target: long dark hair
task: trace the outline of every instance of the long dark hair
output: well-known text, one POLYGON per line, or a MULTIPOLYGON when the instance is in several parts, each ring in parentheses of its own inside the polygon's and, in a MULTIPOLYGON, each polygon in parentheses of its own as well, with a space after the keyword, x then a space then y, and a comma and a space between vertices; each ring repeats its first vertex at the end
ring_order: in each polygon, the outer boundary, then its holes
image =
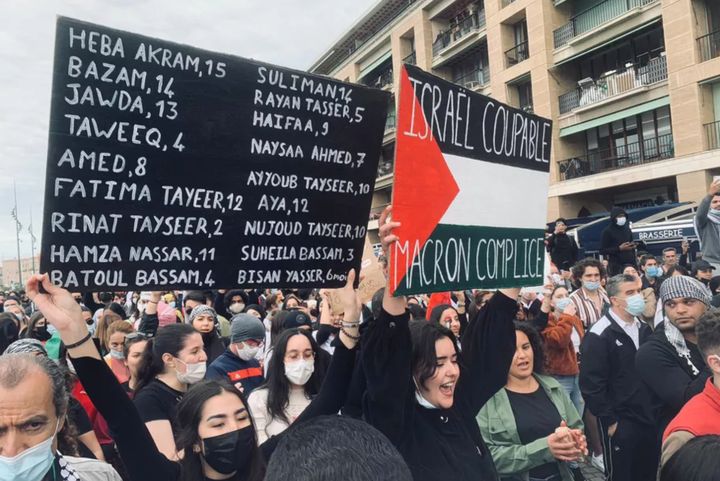
POLYGON ((142 355, 138 369, 138 381, 136 393, 153 381, 154 378, 165 370, 165 366, 161 356, 166 352, 176 357, 183 348, 187 338, 197 332, 190 324, 171 324, 158 329, 156 336, 150 339, 146 345, 142 355))
POLYGON ((544 345, 543 338, 536 328, 527 322, 514 321, 515 330, 523 332, 528 337, 533 353, 533 372, 539 374, 543 374, 545 364, 544 345))
MULTIPOLYGON (((217 381, 205 380, 193 385, 181 400, 177 407, 176 428, 177 428, 176 447, 179 452, 184 452, 184 456, 179 462, 182 468, 180 481, 200 481, 206 479, 202 470, 201 455, 194 450, 194 446, 200 441, 198 430, 204 405, 208 400, 225 392, 236 395, 247 409, 248 405, 243 395, 225 380, 217 381)), ((257 434, 250 458, 250 465, 242 472, 246 474, 243 481, 262 481, 265 473, 265 460, 257 444, 257 434)), ((248 408, 248 413, 251 424, 255 433, 255 424, 248 408)))
POLYGON ((413 377, 415 377, 419 386, 425 387, 426 381, 433 377, 437 369, 436 341, 446 337, 451 340, 460 361, 460 355, 455 337, 451 330, 444 327, 437 323, 433 324, 425 321, 418 321, 411 324, 410 328, 412 344, 411 365, 413 377))
POLYGON ((442 315, 447 309, 451 309, 457 314, 460 322, 460 336, 461 338, 465 327, 464 323, 462 322, 462 318, 456 308, 449 304, 441 304, 436 306, 431 310, 429 322, 445 327, 440 323, 442 315))
POLYGON ((268 389, 267 405, 268 413, 271 418, 278 418, 289 424, 290 422, 284 412, 288 405, 291 385, 285 375, 284 360, 290 338, 296 335, 305 336, 309 341, 314 354, 315 364, 314 372, 304 387, 305 396, 312 397, 318 393, 324 373, 319 372, 318 365, 320 350, 317 344, 308 331, 296 328, 290 328, 281 333, 274 347, 272 358, 268 371, 266 382, 260 387, 268 389))
POLYGON ((14 314, 8 312, 0 313, 0 354, 2 354, 12 342, 18 340, 19 334, 18 321, 14 314))
POLYGON ((717 479, 717 474, 720 469, 720 436, 714 435, 707 435, 693 438, 677 451, 664 465, 660 474, 660 481, 713 481, 717 479))

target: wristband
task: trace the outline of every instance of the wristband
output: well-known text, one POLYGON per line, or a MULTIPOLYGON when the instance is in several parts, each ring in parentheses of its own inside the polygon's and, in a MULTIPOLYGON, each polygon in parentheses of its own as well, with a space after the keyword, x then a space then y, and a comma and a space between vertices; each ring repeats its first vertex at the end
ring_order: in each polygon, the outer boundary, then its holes
POLYGON ((76 348, 80 346, 90 340, 92 336, 90 332, 88 332, 86 336, 79 341, 72 344, 67 344, 65 345, 66 349, 71 349, 76 348))
POLYGON ((343 328, 355 328, 359 326, 360 322, 358 321, 353 322, 349 322, 343 321, 341 324, 343 328))
POLYGON ((351 339, 355 341, 357 341, 361 339, 361 336, 359 335, 356 336, 348 333, 343 326, 342 328, 341 326, 341 332, 351 339))

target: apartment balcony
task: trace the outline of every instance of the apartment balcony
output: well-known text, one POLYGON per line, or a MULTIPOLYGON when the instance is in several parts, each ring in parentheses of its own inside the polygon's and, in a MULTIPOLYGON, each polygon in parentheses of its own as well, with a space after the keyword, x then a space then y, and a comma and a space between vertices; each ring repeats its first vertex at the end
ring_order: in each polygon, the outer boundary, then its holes
POLYGON ((611 71, 604 74, 597 80, 587 78, 578 82, 578 87, 564 94, 559 97, 559 106, 561 115, 580 109, 588 108, 615 98, 627 96, 647 90, 651 86, 668 79, 668 74, 666 57, 664 52, 649 61, 646 65, 637 68, 632 64, 628 64, 623 71, 611 71))
POLYGON ((376 190, 382 189, 392 185, 393 180, 394 168, 394 158, 389 158, 381 157, 378 167, 376 178, 375 189, 376 190))
POLYGON ((468 89, 476 91, 480 90, 489 85, 490 79, 490 71, 488 66, 475 70, 463 76, 459 77, 453 79, 453 83, 460 85, 468 89))
POLYGON ((361 80, 361 83, 367 86, 385 90, 391 90, 393 86, 394 78, 392 69, 388 69, 378 73, 369 75, 361 80))
POLYGON ((720 120, 715 122, 709 123, 704 125, 705 132, 708 150, 720 149, 720 120))
POLYGON ((524 61, 528 59, 530 55, 529 50, 529 46, 528 41, 526 41, 516 45, 510 49, 505 52, 506 68, 508 68, 524 61))
POLYGON ((397 120, 395 108, 391 108, 388 112, 386 119, 383 143, 384 145, 393 141, 395 137, 396 127, 396 122, 397 120))
POLYGON ((382 213, 385 209, 391 203, 384 203, 372 207, 370 211, 369 218, 370 221, 375 220, 379 220, 380 217, 382 213))
POLYGON ((606 0, 594 6, 571 17, 570 21, 553 32, 554 47, 553 58, 555 65, 567 62, 590 50, 600 48, 604 45, 616 40, 628 32, 642 27, 656 21, 662 17, 662 8, 660 0, 606 0))
POLYGON ((596 150, 580 157, 559 161, 560 180, 569 180, 596 174, 650 163, 674 157, 674 143, 672 133, 655 138, 647 139, 643 141, 616 146, 614 149, 596 150))
POLYGON ((479 42, 485 35, 486 18, 484 9, 479 11, 467 17, 456 25, 446 30, 439 33, 433 44, 433 69, 441 66, 466 48, 479 42))
POLYGON ((703 62, 707 61, 720 56, 720 31, 715 31, 715 32, 705 35, 697 39, 701 60, 703 62))
POLYGON ((659 2, 659 0, 606 0, 572 17, 568 23, 557 29, 553 32, 554 38, 554 47, 559 48, 571 42, 574 38, 601 26, 629 12, 633 9, 642 7, 655 2, 659 2))
POLYGON ((408 55, 404 58, 403 58, 402 62, 406 64, 416 65, 417 64, 416 57, 416 52, 414 51, 408 55))

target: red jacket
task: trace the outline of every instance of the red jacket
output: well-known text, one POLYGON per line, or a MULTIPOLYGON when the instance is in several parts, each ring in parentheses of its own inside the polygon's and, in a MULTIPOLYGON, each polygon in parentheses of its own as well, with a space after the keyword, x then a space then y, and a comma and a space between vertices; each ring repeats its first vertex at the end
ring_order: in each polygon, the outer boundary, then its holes
POLYGON ((708 379, 703 391, 689 400, 674 419, 670 423, 666 429, 663 436, 663 443, 673 432, 682 431, 689 432, 695 436, 712 435, 720 435, 720 391, 713 383, 713 377, 708 379))
POLYGON ((581 339, 584 337, 584 330, 582 322, 578 317, 565 314, 561 314, 558 320, 553 313, 548 313, 548 324, 542 333, 545 343, 545 364, 546 372, 551 375, 572 376, 579 374, 579 368, 577 360, 577 355, 571 337, 573 327, 575 327, 581 339))
POLYGON ((81 404, 87 413, 99 443, 102 445, 112 444, 114 442, 110 434, 109 426, 101 414, 97 410, 90 399, 79 380, 78 380, 75 385, 72 392, 73 397, 81 404))

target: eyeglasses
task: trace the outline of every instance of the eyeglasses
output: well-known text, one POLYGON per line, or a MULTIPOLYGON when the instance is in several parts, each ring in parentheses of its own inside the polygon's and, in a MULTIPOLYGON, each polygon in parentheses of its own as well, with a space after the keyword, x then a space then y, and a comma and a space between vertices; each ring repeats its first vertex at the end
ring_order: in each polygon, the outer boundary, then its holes
POLYGON ((150 336, 142 332, 133 332, 126 335, 125 338, 124 342, 126 345, 135 341, 148 340, 150 336))

